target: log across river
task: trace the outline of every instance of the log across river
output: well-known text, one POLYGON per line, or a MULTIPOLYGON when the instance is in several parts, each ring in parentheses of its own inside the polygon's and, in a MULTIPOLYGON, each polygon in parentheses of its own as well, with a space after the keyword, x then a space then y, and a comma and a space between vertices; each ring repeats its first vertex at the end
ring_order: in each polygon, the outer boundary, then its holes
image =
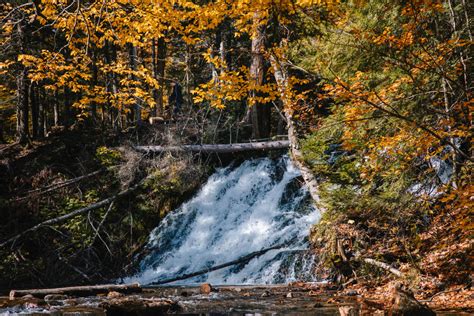
POLYGON ((209 153, 230 153, 248 151, 263 151, 287 149, 289 148, 289 141, 285 140, 280 140, 278 141, 255 142, 247 143, 221 144, 205 144, 191 145, 169 146, 135 146, 134 148, 138 151, 148 153, 175 152, 186 152, 209 153))

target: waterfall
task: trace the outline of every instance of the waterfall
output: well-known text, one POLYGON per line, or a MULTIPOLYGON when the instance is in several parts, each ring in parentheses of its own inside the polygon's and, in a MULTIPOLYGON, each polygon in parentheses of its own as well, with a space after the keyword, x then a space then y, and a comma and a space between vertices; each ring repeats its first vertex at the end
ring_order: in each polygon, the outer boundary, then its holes
POLYGON ((126 282, 136 281, 145 284, 190 273, 235 260, 252 252, 283 244, 284 247, 272 250, 245 263, 239 264, 181 281, 177 284, 189 284, 207 282, 214 284, 265 284, 284 283, 297 280, 315 281, 313 270, 315 259, 312 254, 307 251, 308 245, 307 239, 310 227, 319 220, 320 214, 311 204, 307 190, 302 186, 299 172, 291 163, 288 156, 273 160, 268 158, 248 160, 236 167, 228 167, 217 170, 194 197, 166 216, 158 227, 153 230, 146 248, 148 255, 140 262, 140 271, 137 275, 127 278, 126 282))

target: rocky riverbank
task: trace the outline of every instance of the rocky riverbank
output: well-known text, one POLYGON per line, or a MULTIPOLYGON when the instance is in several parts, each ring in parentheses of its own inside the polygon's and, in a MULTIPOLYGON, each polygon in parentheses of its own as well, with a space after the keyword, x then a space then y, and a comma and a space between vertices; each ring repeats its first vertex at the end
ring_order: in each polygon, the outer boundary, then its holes
MULTIPOLYGON (((138 294, 125 294, 114 291, 87 297, 77 297, 60 294, 50 294, 45 296, 35 297, 31 295, 11 299, 7 297, 0 298, 0 315, 12 315, 16 314, 29 315, 160 315, 176 314, 197 315, 308 315, 383 315, 389 313, 393 315, 409 315, 398 310, 397 300, 373 300, 374 296, 364 296, 353 290, 339 291, 332 285, 321 283, 296 283, 287 285, 263 286, 213 286, 206 284, 199 286, 143 288, 142 292, 138 294)), ((435 310, 438 315, 468 315, 474 310, 468 308, 452 310, 446 306, 435 310)), ((424 309, 425 315, 434 315, 430 310, 424 309)), ((402 295, 398 302, 407 299, 402 295)))

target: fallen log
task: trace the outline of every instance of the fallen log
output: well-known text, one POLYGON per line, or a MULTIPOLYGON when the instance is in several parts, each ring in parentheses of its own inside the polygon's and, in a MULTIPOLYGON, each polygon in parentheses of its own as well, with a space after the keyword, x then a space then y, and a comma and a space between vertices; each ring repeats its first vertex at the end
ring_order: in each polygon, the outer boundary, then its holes
POLYGON ((35 297, 42 298, 48 295, 55 294, 59 294, 73 296, 89 296, 104 293, 104 294, 112 291, 122 293, 138 293, 142 291, 141 285, 137 283, 132 284, 122 284, 118 285, 114 284, 101 285, 83 286, 78 286, 58 288, 42 289, 13 290, 11 290, 9 296, 10 300, 27 295, 31 295, 35 297))
POLYGON ((388 264, 374 259, 368 258, 364 258, 363 261, 368 264, 370 264, 390 272, 398 277, 402 277, 403 275, 403 273, 397 269, 394 268, 388 264))
POLYGON ((200 270, 192 273, 186 274, 176 277, 157 281, 150 283, 151 286, 156 285, 160 285, 187 279, 214 271, 218 270, 234 265, 242 263, 247 263, 252 259, 256 257, 260 256, 268 252, 268 251, 282 248, 287 245, 283 244, 282 245, 278 245, 267 248, 257 251, 253 252, 249 254, 232 261, 211 267, 200 270))
POLYGON ((170 146, 135 146, 134 149, 140 152, 149 153, 174 152, 188 152, 211 153, 230 153, 248 151, 255 151, 260 150, 265 151, 272 150, 285 149, 289 148, 289 141, 283 140, 278 141, 271 141, 261 142, 245 143, 223 144, 212 144, 192 145, 170 146))
POLYGON ((34 196, 44 195, 45 194, 65 187, 70 186, 81 181, 95 176, 105 171, 105 169, 101 169, 88 174, 71 179, 58 183, 53 184, 37 189, 31 190, 25 193, 25 196, 14 199, 12 202, 17 202, 28 199, 34 196))
POLYGON ((44 226, 56 224, 64 221, 68 219, 100 208, 109 204, 114 201, 118 198, 126 195, 134 191, 142 185, 146 179, 146 178, 137 184, 122 191, 110 197, 95 203, 89 205, 89 206, 82 208, 76 210, 64 215, 44 221, 23 231, 20 233, 15 235, 0 243, 0 247, 3 247, 8 244, 14 242, 28 233, 35 231, 44 226))

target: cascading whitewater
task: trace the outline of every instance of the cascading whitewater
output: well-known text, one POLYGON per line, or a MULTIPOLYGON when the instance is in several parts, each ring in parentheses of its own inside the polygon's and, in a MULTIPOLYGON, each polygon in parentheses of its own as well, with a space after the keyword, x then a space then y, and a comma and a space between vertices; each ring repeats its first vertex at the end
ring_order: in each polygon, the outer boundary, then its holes
POLYGON ((142 285, 198 271, 237 259, 250 253, 278 245, 286 245, 282 248, 271 250, 246 262, 177 282, 181 284, 208 282, 215 284, 261 284, 284 283, 297 280, 314 281, 313 266, 316 259, 305 250, 308 246, 307 238, 310 226, 319 220, 319 212, 310 204, 308 191, 300 185, 299 173, 286 156, 276 160, 265 158, 246 161, 237 167, 222 168, 212 175, 196 196, 176 210, 167 215, 160 225, 152 232, 147 247, 148 254, 139 265, 141 271, 138 275, 127 278, 126 282, 139 281, 142 285))

